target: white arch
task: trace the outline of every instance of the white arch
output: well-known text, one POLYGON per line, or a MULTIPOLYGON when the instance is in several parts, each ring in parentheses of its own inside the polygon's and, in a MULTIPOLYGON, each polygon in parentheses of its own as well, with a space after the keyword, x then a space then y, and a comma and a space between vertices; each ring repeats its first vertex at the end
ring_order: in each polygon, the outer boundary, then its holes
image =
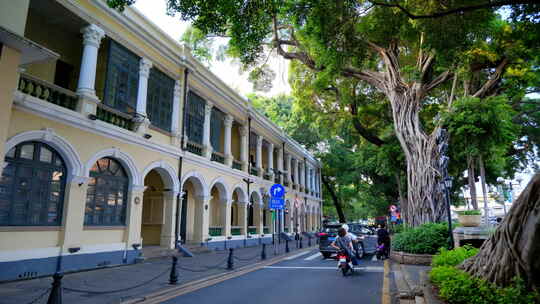
POLYGON ((175 170, 170 164, 165 161, 161 160, 162 161, 157 161, 153 162, 146 167, 143 171, 141 175, 141 179, 139 183, 140 185, 144 185, 144 180, 148 173, 152 170, 156 169, 156 170, 168 188, 177 193, 180 189, 180 185, 178 179, 178 177, 175 170))
POLYGON ((240 193, 238 195, 238 197, 239 202, 245 203, 249 200, 247 198, 247 194, 244 188, 242 183, 238 183, 231 188, 232 189, 231 194, 231 198, 235 191, 240 190, 236 193, 240 193))
POLYGON ((72 180, 74 178, 80 178, 83 170, 83 165, 79 155, 74 147, 65 139, 58 135, 50 127, 43 130, 36 130, 24 132, 13 136, 6 141, 4 145, 6 153, 20 143, 28 141, 34 141, 43 142, 49 145, 57 151, 62 157, 68 169, 68 180, 72 180))
POLYGON ((231 195, 226 183, 224 179, 221 176, 216 178, 210 183, 210 185, 208 188, 211 194, 211 192, 213 187, 216 186, 217 189, 220 194, 220 199, 226 199, 227 202, 231 199, 231 195))
POLYGON ((131 156, 121 151, 118 148, 115 147, 107 149, 98 152, 91 157, 86 163, 84 171, 84 176, 89 178, 89 173, 91 169, 98 160, 105 157, 109 157, 113 158, 118 161, 123 165, 129 176, 131 182, 133 186, 137 187, 142 186, 141 181, 138 170, 131 156))
POLYGON ((249 198, 251 202, 251 196, 255 194, 255 202, 253 203, 260 205, 258 206, 263 206, 262 197, 259 191, 257 190, 251 190, 249 198))
POLYGON ((194 180, 193 184, 195 187, 197 192, 199 192, 198 195, 210 196, 209 195, 209 189, 203 175, 196 171, 191 171, 183 175, 181 186, 181 190, 183 188, 185 183, 190 179, 194 180))

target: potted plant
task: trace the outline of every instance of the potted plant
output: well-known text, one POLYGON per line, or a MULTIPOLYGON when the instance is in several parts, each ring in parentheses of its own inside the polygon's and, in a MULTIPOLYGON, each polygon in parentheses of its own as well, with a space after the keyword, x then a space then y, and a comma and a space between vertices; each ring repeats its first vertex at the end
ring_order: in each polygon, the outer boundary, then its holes
POLYGON ((481 221, 481 211, 479 210, 467 210, 463 211, 459 211, 457 212, 458 216, 458 220, 461 225, 465 227, 476 227, 480 225, 481 221))

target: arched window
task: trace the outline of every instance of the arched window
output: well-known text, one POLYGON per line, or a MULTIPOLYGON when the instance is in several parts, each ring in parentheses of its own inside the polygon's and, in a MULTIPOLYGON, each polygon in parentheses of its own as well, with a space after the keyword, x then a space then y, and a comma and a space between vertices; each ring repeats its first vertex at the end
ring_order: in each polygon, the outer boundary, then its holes
POLYGON ((129 179, 123 167, 115 160, 111 158, 102 158, 96 162, 90 171, 90 179, 86 198, 85 221, 85 225, 103 225, 108 226, 121 225, 125 224, 127 198, 129 179))
POLYGON ((63 159, 55 150, 46 144, 39 142, 24 142, 11 149, 5 156, 6 166, 3 170, 0 182, 0 226, 56 226, 61 225, 61 221, 67 171, 63 159))

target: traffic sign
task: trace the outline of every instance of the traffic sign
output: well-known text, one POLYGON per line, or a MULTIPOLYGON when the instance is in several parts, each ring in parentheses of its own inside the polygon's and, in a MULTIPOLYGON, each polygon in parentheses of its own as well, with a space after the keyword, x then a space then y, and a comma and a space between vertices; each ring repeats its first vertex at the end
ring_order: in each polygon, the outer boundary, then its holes
POLYGON ((270 192, 270 194, 272 198, 278 198, 276 197, 282 198, 285 194, 285 188, 280 184, 275 184, 271 187, 270 192))
POLYGON ((270 200, 270 209, 280 210, 284 209, 284 201, 283 197, 272 197, 270 200))

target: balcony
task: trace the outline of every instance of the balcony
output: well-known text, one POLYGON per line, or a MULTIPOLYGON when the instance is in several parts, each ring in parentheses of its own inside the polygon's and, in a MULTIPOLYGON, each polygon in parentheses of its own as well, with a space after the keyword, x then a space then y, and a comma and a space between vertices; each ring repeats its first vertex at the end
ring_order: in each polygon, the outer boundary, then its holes
POLYGON ((197 143, 196 143, 189 141, 188 141, 186 145, 188 151, 194 154, 201 156, 203 155, 203 146, 197 143))
POLYGON ((45 101, 71 110, 75 110, 77 105, 77 97, 75 93, 48 82, 26 74, 21 74, 18 87, 19 91, 45 101))
POLYGON ((222 229, 223 231, 222 227, 209 227, 209 235, 212 236, 221 236, 222 234, 222 229))
POLYGON ((233 227, 231 227, 231 235, 236 236, 241 235, 241 227, 237 226, 233 227))
POLYGON ((242 163, 240 161, 234 160, 233 159, 232 167, 233 169, 242 170, 242 163))
POLYGON ((258 176, 258 172, 259 172, 258 168, 252 167, 250 169, 250 173, 251 175, 258 176))
POLYGON ((213 152, 211 156, 211 161, 220 162, 218 163, 224 164, 225 162, 225 156, 221 153, 217 152, 213 152))
POLYGON ((97 119, 131 131, 134 127, 133 118, 131 115, 118 111, 105 105, 101 103, 97 103, 96 117, 97 119))

